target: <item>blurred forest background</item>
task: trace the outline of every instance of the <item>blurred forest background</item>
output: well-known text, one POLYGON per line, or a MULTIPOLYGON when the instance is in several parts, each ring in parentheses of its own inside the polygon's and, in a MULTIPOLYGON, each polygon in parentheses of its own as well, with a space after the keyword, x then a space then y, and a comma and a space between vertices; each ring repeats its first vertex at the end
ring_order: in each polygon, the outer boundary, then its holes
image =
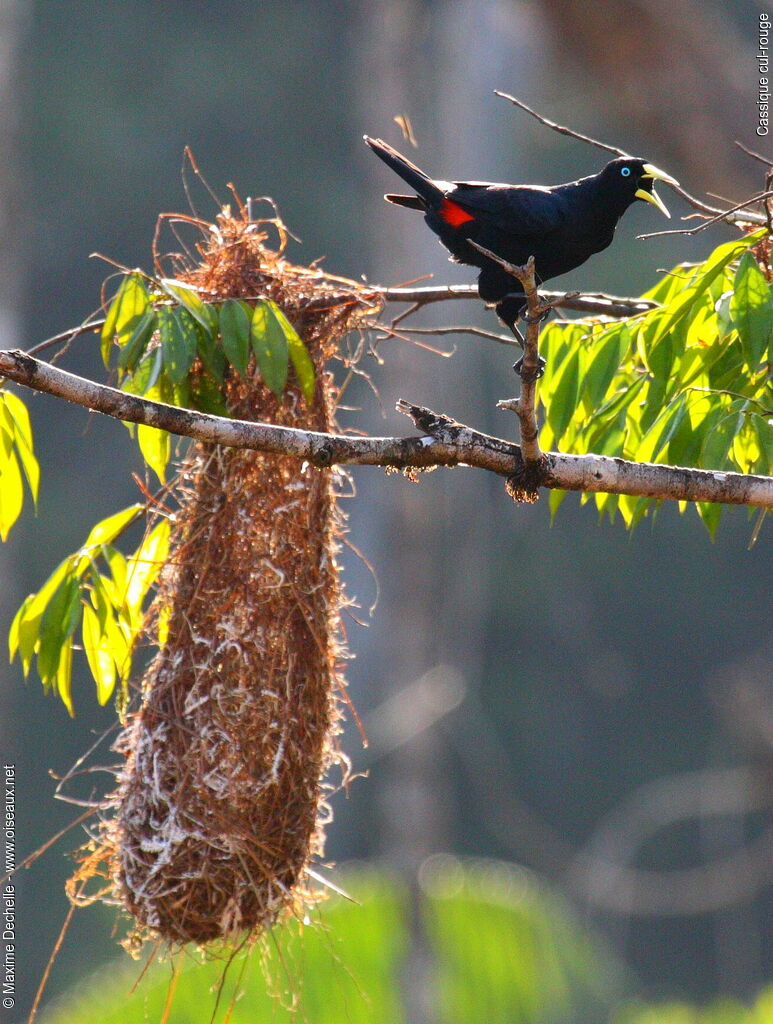
MULTIPOLYGON (((373 567, 381 594, 368 628, 348 621, 350 693, 373 742, 365 752, 353 727, 345 741, 355 769, 371 772, 336 798, 327 851, 331 860, 386 863, 410 881, 433 853, 495 858, 525 866, 569 904, 630 971, 629 994, 707 1000, 722 992, 749 1000, 773 975, 771 784, 773 745, 770 524, 749 551, 752 522, 742 510, 726 513, 713 545, 695 516, 668 506, 631 536, 570 496, 551 529, 547 503, 515 507, 497 478, 460 469, 423 476, 418 484, 365 467, 353 472, 357 494, 345 503, 352 543, 373 567)), ((758 7, 747 0, 626 0, 588 4, 579 0, 323 0, 87 3, 76 0, 1 0, 0 5, 0 248, 0 319, 3 347, 25 347, 79 322, 95 309, 109 267, 90 253, 148 268, 157 213, 188 210, 180 169, 186 144, 220 200, 232 181, 242 197, 271 195, 296 236, 287 253, 296 263, 322 259, 329 272, 394 285, 433 273, 435 283, 473 281, 469 271, 451 264, 418 215, 386 206, 381 195, 398 183, 362 143, 363 132, 385 137, 438 177, 552 184, 592 173, 605 162, 598 151, 548 131, 491 92, 496 88, 518 96, 548 116, 642 156, 676 176, 690 192, 742 199, 761 189, 763 169, 733 146, 734 138, 769 153, 756 134, 758 7), (394 121, 409 116, 419 144, 412 153, 394 121)), ((43 474, 38 516, 27 513, 0 554, 2 636, 19 604, 85 536, 92 523, 139 498, 130 474, 141 462, 124 427, 47 397, 28 395, 43 474)), ((477 338, 460 336, 449 360, 400 341, 382 345, 383 364, 369 367, 380 398, 361 385, 343 424, 383 435, 410 429, 392 409, 401 396, 493 433, 514 435, 515 419, 493 408, 517 389, 508 350, 477 338)), ((0 757, 18 766, 19 855, 30 852, 78 812, 52 800, 54 782, 114 719, 114 710, 97 708, 85 669, 75 681, 76 720, 15 666, 0 668, 0 757)), ((732 229, 638 241, 634 235, 667 227, 653 207, 638 203, 622 221, 614 246, 555 286, 636 295, 655 281, 657 269, 706 256, 732 229)), ((18 1011, 28 1005, 67 908, 63 890, 73 833, 19 878, 18 1011)), ((50 982, 51 996, 116 955, 109 912, 78 913, 50 982)), ((376 589, 364 561, 344 550, 346 585, 366 620, 376 589)), ((423 322, 497 327, 493 314, 467 303, 436 307, 423 322)), ((97 341, 86 336, 76 341, 61 365, 102 380, 97 341)), ((199 215, 213 219, 217 205, 194 181, 192 192, 199 215)), ((660 190, 676 218, 691 211, 664 188, 660 190)))

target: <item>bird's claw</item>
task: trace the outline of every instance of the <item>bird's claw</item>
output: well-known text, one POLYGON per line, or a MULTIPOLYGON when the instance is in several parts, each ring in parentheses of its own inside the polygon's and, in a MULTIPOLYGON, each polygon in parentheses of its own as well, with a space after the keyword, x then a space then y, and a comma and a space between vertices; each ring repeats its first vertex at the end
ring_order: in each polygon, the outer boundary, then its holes
POLYGON ((542 356, 538 356, 538 366, 536 370, 528 372, 523 372, 523 356, 512 366, 514 371, 521 379, 523 383, 532 383, 542 377, 545 371, 546 361, 542 356))
POLYGON ((552 311, 552 307, 550 307, 535 315, 537 316, 532 317, 522 311, 521 317, 526 324, 539 324, 548 319, 552 311))

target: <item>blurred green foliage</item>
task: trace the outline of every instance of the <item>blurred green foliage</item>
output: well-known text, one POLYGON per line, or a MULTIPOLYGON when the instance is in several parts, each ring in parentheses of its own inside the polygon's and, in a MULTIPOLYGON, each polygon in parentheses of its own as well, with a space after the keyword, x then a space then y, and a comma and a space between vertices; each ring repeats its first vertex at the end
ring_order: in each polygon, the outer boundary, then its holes
POLYGON ((97 1019, 102 1024, 144 1024, 164 1020, 171 1024, 196 1024, 207 1021, 252 1024, 306 1021, 313 1024, 401 1024, 406 1021, 400 982, 416 953, 410 938, 412 915, 418 910, 430 958, 427 992, 443 1024, 556 1024, 601 1018, 622 992, 622 974, 611 953, 581 927, 562 900, 538 886, 531 873, 500 862, 465 861, 442 855, 430 859, 420 871, 420 901, 392 876, 372 869, 349 870, 342 884, 357 903, 334 896, 314 912, 315 925, 290 922, 249 953, 238 952, 230 965, 226 954, 215 954, 205 963, 187 950, 170 963, 155 963, 143 976, 140 963, 111 965, 68 994, 42 1018, 45 1024, 72 1024, 97 1019), (169 1017, 162 1017, 169 999, 169 1017))

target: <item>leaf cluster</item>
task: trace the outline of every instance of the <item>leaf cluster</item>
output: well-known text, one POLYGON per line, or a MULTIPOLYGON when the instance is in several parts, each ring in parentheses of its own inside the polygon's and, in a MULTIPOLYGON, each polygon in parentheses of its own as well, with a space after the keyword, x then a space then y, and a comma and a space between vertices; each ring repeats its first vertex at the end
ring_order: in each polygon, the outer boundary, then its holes
POLYGON ((120 683, 121 703, 125 702, 136 642, 143 629, 149 592, 168 555, 170 525, 164 518, 146 533, 138 548, 127 558, 114 544, 117 538, 144 513, 144 505, 135 504, 95 524, 82 547, 63 560, 39 590, 27 597, 17 612, 9 632, 9 650, 11 661, 18 655, 26 678, 34 662, 45 690, 54 688, 72 716, 73 706, 71 689, 73 654, 76 632, 81 629, 82 647, 95 682, 99 704, 105 704, 120 683))
MULTIPOLYGON (((541 350, 548 366, 537 396, 544 410, 543 448, 578 453, 594 453, 641 462, 657 462, 707 469, 773 474, 773 294, 752 249, 764 231, 719 246, 704 263, 678 265, 643 296, 659 303, 652 310, 621 321, 594 319, 552 323, 541 334, 541 350)), ((600 514, 614 519, 619 510, 629 528, 650 511, 654 499, 604 494, 593 495, 600 514)), ((697 510, 712 535, 718 526, 722 505, 698 503, 697 510)), ((554 515, 566 492, 551 492, 551 505, 554 515)))
MULTIPOLYGON (((111 303, 101 333, 101 350, 105 367, 109 369, 114 352, 121 388, 150 399, 221 416, 229 416, 222 389, 229 372, 244 378, 255 372, 280 401, 286 389, 291 365, 299 387, 307 403, 312 402, 316 385, 313 361, 301 337, 276 303, 263 298, 253 302, 232 298, 216 303, 205 302, 193 287, 176 279, 151 278, 138 270, 125 275, 111 303)), ((163 484, 171 450, 169 432, 141 424, 137 429, 137 440, 145 460, 163 484)))

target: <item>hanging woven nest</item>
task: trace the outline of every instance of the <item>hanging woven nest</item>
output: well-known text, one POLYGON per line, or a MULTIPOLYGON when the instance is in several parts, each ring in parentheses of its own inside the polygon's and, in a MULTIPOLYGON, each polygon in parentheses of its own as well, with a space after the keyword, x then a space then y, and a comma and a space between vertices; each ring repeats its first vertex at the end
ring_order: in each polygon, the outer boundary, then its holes
MULTIPOLYGON (((113 895, 134 917, 141 933, 172 943, 203 942, 269 928, 282 913, 314 898, 306 873, 311 859, 321 856, 328 817, 325 776, 335 762, 346 764, 337 743, 344 690, 341 624, 342 593, 336 559, 341 531, 333 470, 320 470, 285 457, 194 442, 181 466, 170 555, 160 577, 153 618, 159 649, 141 681, 141 707, 131 715, 115 748, 126 758, 103 830, 100 859, 112 882, 113 895)), ((201 263, 176 272, 209 303, 231 298, 274 301, 298 331, 313 360, 316 374, 314 400, 307 404, 293 379, 279 400, 262 381, 252 359, 246 378, 227 372, 222 396, 234 417, 326 432, 334 430, 335 390, 327 362, 341 351, 342 339, 375 312, 373 292, 318 270, 293 266, 266 245, 266 228, 225 210, 200 246, 201 263)))

